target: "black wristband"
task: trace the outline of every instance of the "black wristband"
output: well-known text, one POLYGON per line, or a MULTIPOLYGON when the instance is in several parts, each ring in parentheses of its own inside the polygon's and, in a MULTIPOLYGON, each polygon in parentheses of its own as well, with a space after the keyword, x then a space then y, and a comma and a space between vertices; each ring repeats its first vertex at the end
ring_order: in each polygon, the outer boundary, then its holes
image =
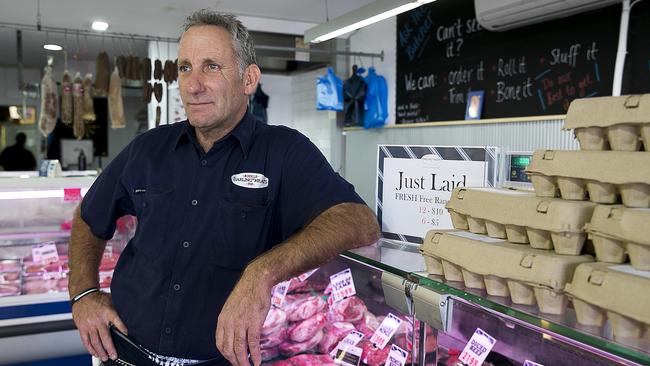
POLYGON ((92 287, 81 292, 75 296, 70 300, 70 303, 71 307, 77 302, 84 297, 95 292, 99 292, 101 290, 100 289, 96 287, 92 287))

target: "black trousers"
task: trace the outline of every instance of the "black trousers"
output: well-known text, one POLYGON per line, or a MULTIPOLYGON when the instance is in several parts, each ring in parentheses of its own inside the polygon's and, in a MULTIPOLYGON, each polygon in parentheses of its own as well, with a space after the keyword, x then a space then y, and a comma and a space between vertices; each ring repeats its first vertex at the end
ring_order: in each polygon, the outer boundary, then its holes
MULTIPOLYGON (((102 363, 103 366, 160 366, 151 357, 146 350, 111 325, 110 330, 112 339, 117 351, 118 359, 114 361, 109 359, 108 361, 102 363)), ((222 358, 218 358, 193 364, 190 366, 228 366, 231 364, 228 361, 222 358)))

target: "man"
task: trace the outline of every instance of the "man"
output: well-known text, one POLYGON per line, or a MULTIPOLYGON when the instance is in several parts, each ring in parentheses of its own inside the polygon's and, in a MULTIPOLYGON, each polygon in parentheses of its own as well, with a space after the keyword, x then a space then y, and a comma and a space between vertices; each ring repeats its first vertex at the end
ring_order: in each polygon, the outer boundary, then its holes
POLYGON ((36 161, 33 154, 25 148, 26 136, 24 133, 20 132, 15 136, 15 144, 4 149, 0 155, 0 164, 5 171, 30 171, 36 169, 36 161))
POLYGON ((70 246, 70 294, 73 299, 72 312, 83 342, 88 351, 108 364, 118 356, 108 329, 110 323, 141 345, 156 358, 183 365, 210 359, 216 365, 231 363, 238 366, 261 363, 259 342, 262 325, 269 308, 272 285, 325 263, 344 250, 373 243, 379 236, 377 221, 372 212, 354 192, 352 187, 333 171, 322 155, 308 139, 294 130, 259 123, 247 111, 248 98, 255 91, 260 78, 252 41, 246 29, 234 16, 201 10, 188 17, 180 42, 178 56, 180 93, 188 116, 188 121, 154 129, 136 137, 102 173, 87 194, 76 213, 70 246), (106 240, 112 236, 116 219, 125 214, 135 214, 138 218, 138 231, 120 256, 111 286, 111 295, 97 291, 97 270, 106 240))

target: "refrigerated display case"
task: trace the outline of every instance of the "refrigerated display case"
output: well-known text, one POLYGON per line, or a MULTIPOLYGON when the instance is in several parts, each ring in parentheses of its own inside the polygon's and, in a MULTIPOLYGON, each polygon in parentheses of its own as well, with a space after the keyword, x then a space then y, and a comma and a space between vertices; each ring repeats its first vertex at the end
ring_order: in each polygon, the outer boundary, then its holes
MULTIPOLYGON (((7 364, 75 355, 86 354, 71 318, 67 288, 68 272, 67 254, 73 212, 83 196, 96 178, 84 172, 83 176, 48 178, 31 175, 0 177, 0 364, 7 364)), ((108 244, 102 260, 101 284, 104 289, 109 287, 113 269, 119 255, 134 227, 134 220, 128 218, 121 221, 118 233, 108 244)))
MULTIPOLYGON (((308 330, 292 337, 285 332, 297 333, 296 326, 304 320, 298 315, 286 320, 274 330, 285 334, 266 345, 266 364, 272 364, 290 357, 301 350, 296 344, 311 341, 312 345, 308 354, 328 353, 346 332, 332 333, 333 328, 361 331, 366 340, 360 347, 367 364, 384 364, 387 352, 378 350, 367 342, 389 313, 401 319, 401 327, 387 340, 387 350, 393 344, 407 351, 409 363, 421 365, 460 365, 458 359, 475 330, 480 328, 497 340, 484 365, 521 365, 528 361, 543 365, 650 365, 650 349, 646 339, 633 341, 611 339, 608 328, 591 329, 578 326, 571 310, 562 316, 540 315, 535 307, 514 305, 501 298, 490 297, 481 291, 466 289, 459 283, 445 282, 444 278, 426 275, 424 260, 417 245, 384 240, 374 245, 346 252, 320 268, 301 284, 288 285, 284 307, 288 306, 300 297, 304 300, 311 297, 316 305, 330 297, 327 288, 331 276, 349 268, 358 301, 347 300, 355 316, 350 318, 324 311, 316 323, 323 333, 317 343, 308 330), (330 336, 329 343, 322 341, 326 334, 330 336)), ((0 266, 6 286, 19 284, 20 293, 0 297, 0 364, 9 364, 85 353, 71 318, 68 295, 63 289, 70 219, 75 206, 93 181, 92 177, 80 178, 38 178, 0 180, 0 258, 6 258, 0 266), (30 267, 33 245, 52 241, 56 247, 61 261, 52 268, 30 267), (30 270, 37 275, 39 286, 23 285, 30 282, 30 270), (48 292, 33 294, 23 294, 34 289, 48 292)), ((129 238, 119 233, 108 246, 115 259, 129 238)), ((275 333, 267 330, 266 341, 275 333)))

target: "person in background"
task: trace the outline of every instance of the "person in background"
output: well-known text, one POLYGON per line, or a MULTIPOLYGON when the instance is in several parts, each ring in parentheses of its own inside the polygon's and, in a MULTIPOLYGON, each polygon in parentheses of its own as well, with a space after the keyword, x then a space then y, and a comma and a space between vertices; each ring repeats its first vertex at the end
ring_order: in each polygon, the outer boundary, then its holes
POLYGON ((20 132, 15 136, 15 144, 4 149, 0 155, 0 164, 5 171, 32 171, 36 169, 36 161, 33 154, 29 150, 25 148, 26 136, 24 133, 20 132))
POLYGON ((352 186, 336 173, 313 143, 297 131, 281 126, 271 126, 257 121, 247 108, 249 97, 255 92, 261 76, 250 34, 234 15, 202 10, 188 16, 180 41, 178 55, 179 87, 188 120, 158 127, 136 137, 99 176, 76 211, 69 249, 72 315, 86 349, 106 365, 120 364, 155 365, 261 365, 260 332, 270 306, 271 289, 276 284, 326 263, 345 250, 375 243, 380 235, 377 219, 352 186), (98 290, 98 267, 107 240, 113 235, 116 220, 127 213, 138 217, 137 233, 123 251, 114 272, 110 295, 98 290), (124 344, 115 329, 127 334, 136 346, 124 344), (146 358, 129 358, 129 350, 145 354, 146 358))

